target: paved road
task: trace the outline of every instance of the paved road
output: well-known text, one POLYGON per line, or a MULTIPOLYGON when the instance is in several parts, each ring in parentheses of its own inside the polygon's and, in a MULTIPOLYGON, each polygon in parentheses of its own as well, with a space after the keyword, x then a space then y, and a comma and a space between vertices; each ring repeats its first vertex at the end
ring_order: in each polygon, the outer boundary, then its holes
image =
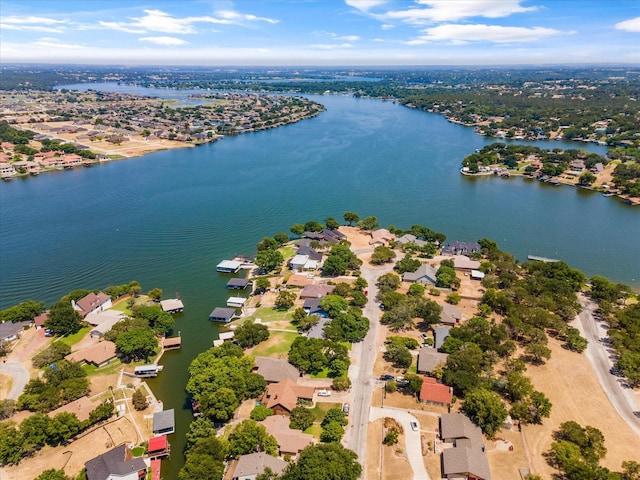
POLYGON ((578 315, 576 325, 583 335, 589 342, 586 352, 587 357, 591 363, 601 385, 615 409, 625 421, 636 433, 640 436, 640 419, 634 415, 634 411, 640 411, 640 407, 636 404, 632 390, 623 386, 619 377, 612 375, 610 371, 614 363, 607 348, 607 344, 601 340, 608 338, 605 328, 599 325, 594 315, 597 305, 583 295, 579 295, 578 299, 583 311, 578 315))
POLYGON ((364 478, 366 478, 366 467, 365 469, 367 430, 371 407, 373 388, 376 382, 373 376, 373 368, 379 343, 378 338, 378 325, 379 307, 375 300, 377 293, 376 279, 381 275, 393 270, 393 264, 387 264, 380 267, 374 267, 367 265, 361 266, 361 276, 368 282, 368 301, 364 309, 364 315, 369 319, 370 325, 369 331, 363 341, 353 346, 352 351, 352 358, 354 362, 349 370, 349 376, 352 382, 353 400, 350 409, 350 426, 348 430, 346 439, 347 447, 357 453, 360 462, 363 466, 364 478))
POLYGON ((413 471, 413 480, 431 480, 425 468, 422 453, 421 435, 419 430, 415 431, 410 427, 410 422, 415 422, 419 424, 418 420, 408 412, 396 409, 371 407, 370 420, 373 421, 381 418, 388 417, 394 418, 397 422, 401 424, 404 430, 405 439, 406 443, 405 447, 410 465, 413 471))
POLYGON ((12 387, 7 398, 10 399, 17 400, 29 379, 29 372, 21 363, 9 361, 9 362, 0 363, 0 372, 10 375, 13 377, 12 387))

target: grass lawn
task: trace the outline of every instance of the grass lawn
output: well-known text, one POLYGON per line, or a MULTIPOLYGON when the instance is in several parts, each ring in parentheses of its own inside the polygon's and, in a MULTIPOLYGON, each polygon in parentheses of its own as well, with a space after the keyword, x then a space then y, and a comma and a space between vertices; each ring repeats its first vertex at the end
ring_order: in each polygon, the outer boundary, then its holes
POLYGON ((293 257, 295 254, 296 250, 291 246, 288 246, 280 248, 280 251, 284 258, 286 260, 293 257))
POLYGON ((141 446, 137 446, 139 447, 134 447, 131 451, 133 457, 141 457, 145 452, 145 448, 141 446))
POLYGON ((88 326, 90 327, 85 327, 80 329, 79 331, 75 333, 61 338, 59 341, 71 347, 75 344, 79 342, 83 337, 91 331, 92 327, 88 326))
POLYGON ((128 306, 128 304, 127 299, 119 302, 111 307, 111 310, 114 310, 122 312, 127 315, 131 315, 132 313, 128 306))
POLYGON ((262 356, 279 358, 286 358, 288 352, 292 343, 299 334, 296 332, 284 332, 278 331, 276 332, 270 332, 270 338, 266 341, 256 346, 251 354, 254 356, 262 356))
POLYGON ((293 311, 280 311, 272 307, 261 307, 263 308, 258 308, 252 316, 247 318, 253 318, 251 319, 260 318, 262 323, 266 323, 274 321, 281 321, 285 320, 290 321, 293 319, 293 311))
POLYGON ((310 409, 314 416, 314 422, 321 423, 329 409, 334 408, 342 408, 342 404, 333 402, 316 402, 316 405, 310 409))
POLYGON ((82 369, 86 372, 87 376, 100 375, 110 374, 114 373, 118 371, 122 368, 122 364, 119 359, 114 359, 104 366, 99 368, 95 366, 90 364, 86 364, 82 365, 82 369))
POLYGON ((319 439, 322 432, 322 428, 320 424, 318 423, 314 423, 313 425, 306 429, 303 433, 309 434, 313 435, 316 439, 319 439))
POLYGON ((329 369, 328 368, 324 368, 323 370, 316 374, 311 374, 310 376, 313 378, 328 378, 329 369))

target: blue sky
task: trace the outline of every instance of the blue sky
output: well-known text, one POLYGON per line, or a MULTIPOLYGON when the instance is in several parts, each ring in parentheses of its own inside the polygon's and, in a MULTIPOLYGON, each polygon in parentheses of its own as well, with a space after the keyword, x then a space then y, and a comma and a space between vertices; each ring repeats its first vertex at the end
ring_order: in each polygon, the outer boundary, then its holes
POLYGON ((0 58, 2 62, 150 65, 449 65, 640 63, 640 0, 224 0, 56 0, 0 0, 0 58))

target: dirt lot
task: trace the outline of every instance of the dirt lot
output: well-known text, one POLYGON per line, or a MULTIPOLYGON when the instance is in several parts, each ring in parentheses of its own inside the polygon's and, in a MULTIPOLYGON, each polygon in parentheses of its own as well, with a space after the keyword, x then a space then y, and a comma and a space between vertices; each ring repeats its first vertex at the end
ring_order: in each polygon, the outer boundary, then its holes
POLYGON ((381 419, 369 424, 367 446, 367 458, 366 462, 367 478, 371 479, 398 480, 403 480, 411 478, 412 474, 412 470, 407 458, 403 451, 405 440, 403 435, 399 435, 397 445, 393 446, 385 446, 382 444, 383 434, 383 420, 381 419), (382 462, 382 474, 379 467, 382 462))
POLYGON ((640 449, 640 438, 635 434, 615 411, 601 387, 586 356, 565 350, 551 339, 549 346, 552 350, 552 356, 545 365, 538 367, 529 367, 527 373, 536 388, 544 392, 553 404, 550 418, 545 420, 543 425, 524 426, 523 431, 530 456, 532 472, 549 479, 554 471, 545 461, 543 455, 549 448, 552 441, 551 434, 562 422, 573 420, 584 426, 589 425, 596 427, 604 433, 607 455, 600 464, 614 470, 620 470, 622 460, 637 460, 640 449))

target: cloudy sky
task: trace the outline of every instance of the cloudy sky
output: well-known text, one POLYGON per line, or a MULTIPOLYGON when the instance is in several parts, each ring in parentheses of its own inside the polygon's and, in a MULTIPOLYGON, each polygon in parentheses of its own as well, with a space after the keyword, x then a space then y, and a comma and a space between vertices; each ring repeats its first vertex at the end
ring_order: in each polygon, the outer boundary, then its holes
POLYGON ((640 0, 364 0, 56 0, 0 0, 0 62, 5 63, 39 62, 43 63, 187 65, 424 65, 640 63, 640 0))

